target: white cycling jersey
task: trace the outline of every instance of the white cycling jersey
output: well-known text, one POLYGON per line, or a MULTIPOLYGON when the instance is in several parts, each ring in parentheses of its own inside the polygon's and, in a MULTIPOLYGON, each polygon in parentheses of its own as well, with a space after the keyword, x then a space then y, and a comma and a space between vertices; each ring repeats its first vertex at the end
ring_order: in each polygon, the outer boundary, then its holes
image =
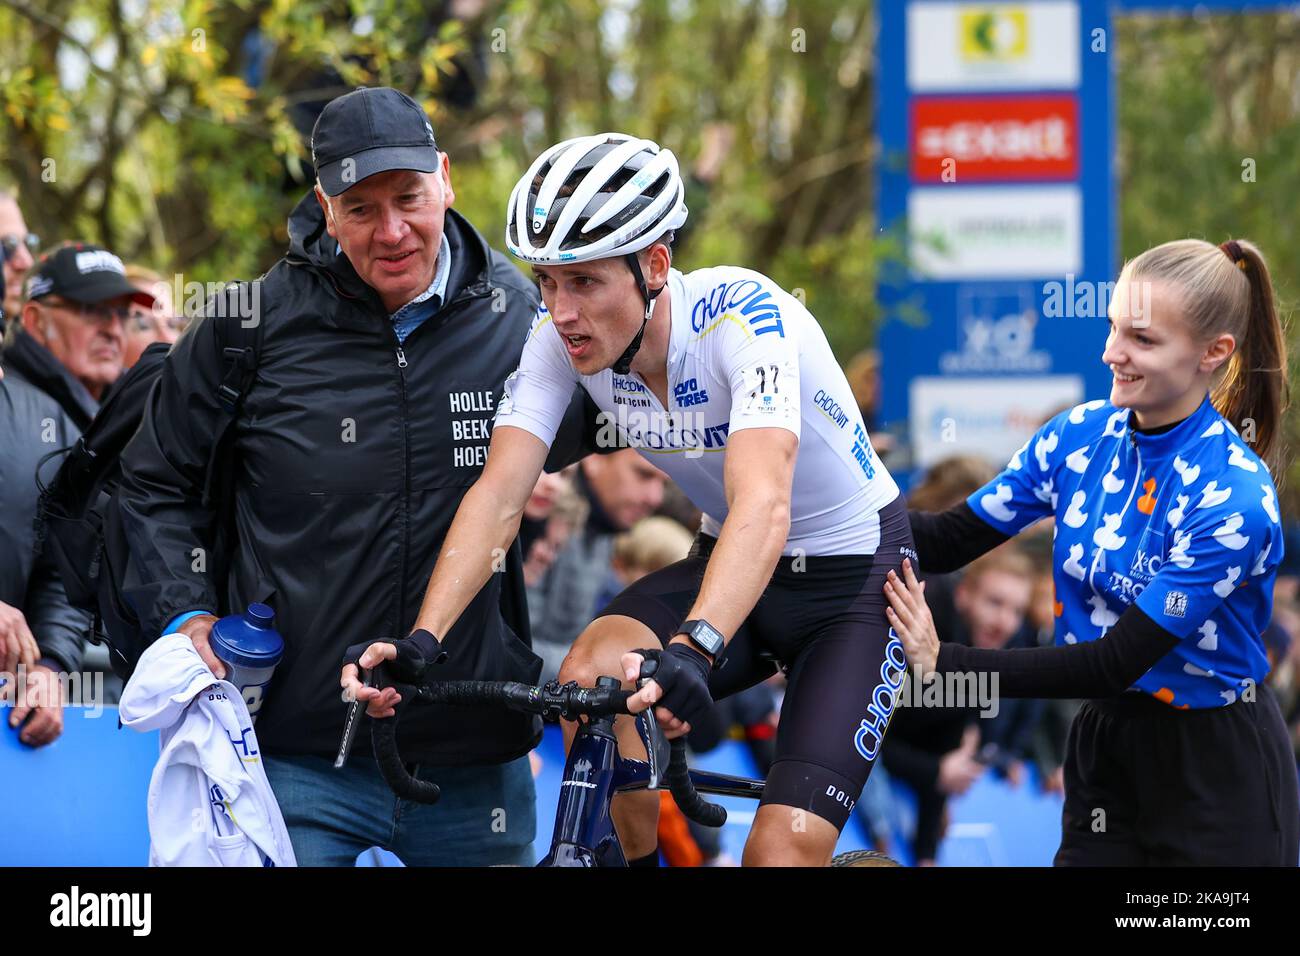
POLYGON ((580 381, 602 412, 609 441, 629 444, 671 477, 704 514, 701 531, 717 537, 728 512, 723 478, 727 435, 745 428, 780 427, 799 436, 799 449, 793 479, 790 531, 783 554, 874 554, 880 539, 878 511, 898 497, 899 488, 872 450, 856 401, 817 321, 800 302, 761 273, 727 265, 684 274, 671 269, 666 294, 671 296, 671 324, 667 365, 670 408, 666 410, 638 374, 619 375, 608 369, 592 375, 578 375, 544 305, 534 320, 518 368, 507 380, 494 425, 521 427, 551 445, 576 383, 580 381))

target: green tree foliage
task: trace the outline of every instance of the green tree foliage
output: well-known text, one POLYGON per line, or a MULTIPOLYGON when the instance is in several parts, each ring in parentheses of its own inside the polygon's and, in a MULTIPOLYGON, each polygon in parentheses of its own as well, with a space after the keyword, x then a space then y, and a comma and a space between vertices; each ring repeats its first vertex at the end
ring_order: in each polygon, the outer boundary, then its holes
POLYGON ((528 158, 558 138, 603 129, 624 130, 670 143, 689 169, 701 158, 703 130, 715 131, 715 188, 692 188, 694 221, 680 261, 743 260, 802 290, 842 351, 868 344, 874 322, 871 172, 872 8, 863 3, 763 2, 535 0, 447 3, 466 18, 445 20, 422 0, 225 2, 209 0, 0 0, 0 87, 4 97, 0 153, 34 230, 47 237, 89 237, 109 244, 126 256, 201 281, 256 274, 283 250, 287 212, 307 187, 300 174, 307 155, 294 110, 361 84, 395 84, 426 104, 452 163, 458 205, 496 243, 503 227, 505 198, 528 158), (264 43, 261 82, 250 87, 248 37, 255 28, 264 43))
MULTIPOLYGON (((1196 237, 1218 243, 1230 238, 1247 238, 1258 244, 1267 257, 1290 340, 1290 382, 1300 368, 1300 335, 1290 316, 1300 289, 1300 230, 1294 197, 1300 196, 1300 18, 1294 14, 1253 14, 1212 17, 1130 17, 1117 21, 1121 250, 1126 259, 1171 238, 1196 237)), ((1283 489, 1285 510, 1294 517, 1300 508, 1300 469, 1294 464, 1294 450, 1300 447, 1300 409, 1294 407, 1286 420, 1290 464, 1283 489)))
MULTIPOLYGON (((872 342, 879 313, 872 292, 878 264, 900 251, 877 233, 873 217, 875 4, 859 0, 230 0, 0 0, 0 183, 16 185, 32 228, 48 239, 81 237, 106 242, 128 258, 199 281, 256 275, 284 251, 286 214, 306 190, 308 107, 361 84, 392 84, 424 102, 451 162, 458 207, 499 245, 508 191, 531 157, 559 137, 616 129, 658 139, 713 185, 691 182, 692 221, 679 253, 681 267, 733 260, 768 272, 789 288, 801 290, 843 360, 872 342)), ((1174 236, 1250 236, 1269 253, 1283 303, 1295 300, 1300 244, 1291 198, 1300 193, 1299 17, 1291 13, 1214 18, 1128 17, 1117 20, 1112 50, 1118 78, 1122 248, 1125 257, 1174 236), (1254 160, 1254 182, 1243 181, 1243 161, 1254 160)))

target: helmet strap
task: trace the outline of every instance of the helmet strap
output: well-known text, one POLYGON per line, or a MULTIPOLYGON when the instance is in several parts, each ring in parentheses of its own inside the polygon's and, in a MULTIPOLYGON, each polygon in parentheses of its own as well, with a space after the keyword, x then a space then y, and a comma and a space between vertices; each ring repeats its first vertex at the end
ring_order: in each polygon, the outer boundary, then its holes
POLYGON ((628 374, 634 358, 642 344, 645 329, 653 312, 654 301, 666 286, 653 290, 649 290, 639 263, 638 255, 634 252, 624 255, 645 303, 645 311, 642 325, 618 360, 613 364, 612 369, 617 374, 628 374))

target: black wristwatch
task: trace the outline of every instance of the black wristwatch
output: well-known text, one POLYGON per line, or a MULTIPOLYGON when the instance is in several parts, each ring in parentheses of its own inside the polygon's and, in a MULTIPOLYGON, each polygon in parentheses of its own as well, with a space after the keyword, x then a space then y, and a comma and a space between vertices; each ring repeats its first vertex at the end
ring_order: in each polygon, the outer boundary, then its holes
POLYGON ((725 647, 725 638, 705 620, 701 619, 684 621, 676 633, 686 635, 695 646, 711 656, 716 666, 718 660, 725 647))

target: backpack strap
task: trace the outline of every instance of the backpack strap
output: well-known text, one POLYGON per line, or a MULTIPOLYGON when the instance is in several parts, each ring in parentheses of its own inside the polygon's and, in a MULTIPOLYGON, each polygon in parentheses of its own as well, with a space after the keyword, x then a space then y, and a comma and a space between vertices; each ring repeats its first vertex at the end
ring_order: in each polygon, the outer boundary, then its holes
POLYGON ((217 390, 217 400, 228 416, 235 416, 245 393, 252 384, 258 364, 261 341, 261 325, 260 316, 255 316, 255 321, 249 326, 240 315, 220 315, 212 318, 217 324, 214 329, 216 340, 221 352, 224 371, 223 378, 217 390))
POLYGON ((231 308, 208 319, 215 322, 214 335, 222 364, 223 376, 216 390, 216 399, 225 414, 218 423, 212 442, 204 480, 203 504, 215 516, 212 571, 218 584, 218 613, 225 613, 224 594, 235 538, 234 515, 235 457, 231 450, 233 427, 243 402, 256 377, 262 341, 261 315, 255 315, 253 324, 247 325, 239 309, 231 308))
POLYGON ((229 314, 217 314, 208 319, 215 323, 214 334, 222 362, 223 374, 215 396, 225 415, 220 423, 214 436, 204 482, 203 502, 210 507, 218 496, 218 483, 228 483, 231 471, 229 457, 223 454, 232 424, 238 414, 244 398, 256 378, 262 339, 262 324, 260 315, 249 325, 237 309, 231 309, 229 314))

